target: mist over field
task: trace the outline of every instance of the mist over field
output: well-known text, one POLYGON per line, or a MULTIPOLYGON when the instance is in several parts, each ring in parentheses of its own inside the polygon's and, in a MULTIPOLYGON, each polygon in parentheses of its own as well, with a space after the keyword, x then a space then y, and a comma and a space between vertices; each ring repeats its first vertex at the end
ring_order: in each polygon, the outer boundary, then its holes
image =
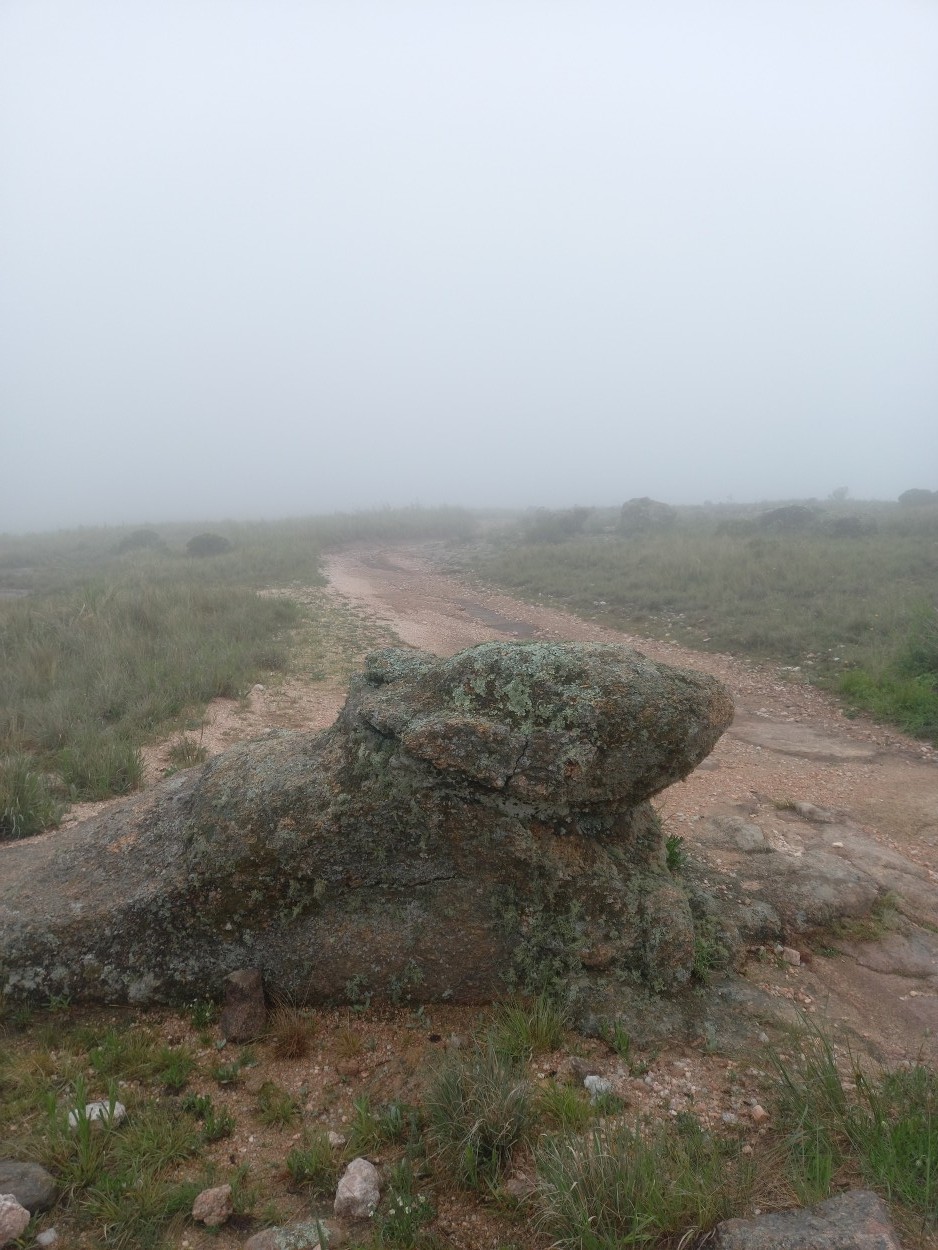
POLYGON ((147 6, 104 0, 19 0, 0 10, 0 532, 203 517, 271 517, 409 503, 490 506, 613 504, 640 494, 676 503, 823 497, 845 486, 853 497, 893 499, 908 487, 938 488, 938 163, 938 9, 923 0, 799 0, 771 7, 736 0, 477 4, 179 0, 147 6))

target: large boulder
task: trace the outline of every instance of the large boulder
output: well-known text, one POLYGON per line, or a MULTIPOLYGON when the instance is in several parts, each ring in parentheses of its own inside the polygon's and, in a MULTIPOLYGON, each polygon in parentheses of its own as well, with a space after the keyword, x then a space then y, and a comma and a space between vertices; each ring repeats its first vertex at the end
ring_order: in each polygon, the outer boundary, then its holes
POLYGON ((677 509, 666 503, 647 497, 639 497, 628 500, 621 506, 619 523, 619 527, 622 532, 629 535, 642 534, 672 528, 677 518, 677 509))
POLYGON ((694 924, 688 900, 665 868, 660 825, 647 799, 689 772, 708 754, 732 718, 732 700, 714 678, 653 663, 630 649, 608 645, 489 643, 441 661, 421 652, 387 649, 370 655, 335 725, 317 736, 280 732, 243 744, 67 831, 0 847, 0 985, 10 998, 67 995, 73 1000, 176 1001, 217 992, 232 969, 257 967, 269 992, 306 1002, 383 1000, 486 1002, 512 986, 581 992, 600 979, 661 987, 684 983, 694 964, 694 924))

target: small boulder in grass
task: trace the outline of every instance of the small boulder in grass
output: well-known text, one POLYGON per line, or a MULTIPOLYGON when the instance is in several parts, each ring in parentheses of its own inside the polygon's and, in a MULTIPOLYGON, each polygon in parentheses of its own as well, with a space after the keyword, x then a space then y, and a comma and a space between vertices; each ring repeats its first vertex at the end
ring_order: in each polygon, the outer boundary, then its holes
POLYGON ((204 1190, 195 1199, 192 1210, 192 1216, 193 1220, 204 1223, 207 1227, 219 1227, 229 1219, 233 1211, 232 1188, 230 1184, 220 1186, 204 1190))
POLYGON ((5 1247, 19 1238, 27 1227, 31 1219, 30 1212, 18 1202, 12 1194, 0 1194, 0 1247, 5 1247))
POLYGON ((0 1161, 0 1193, 12 1195, 24 1207, 32 1213, 46 1210, 54 1205, 57 1197, 57 1187, 54 1178, 42 1167, 36 1163, 6 1159, 0 1161))
POLYGON ((124 1104, 118 1101, 111 1102, 100 1100, 86 1104, 83 1113, 77 1108, 69 1112, 68 1119, 69 1128, 73 1131, 77 1130, 83 1118, 87 1119, 93 1128, 115 1127, 125 1119, 127 1114, 124 1104))
POLYGON ((262 973, 258 967, 233 971, 226 980, 226 996, 219 1023, 221 1033, 227 1041, 244 1042, 254 1040, 264 1032, 267 1019, 267 1012, 264 994, 262 973))
POLYGON ((364 1158, 359 1157, 350 1162, 338 1184, 334 1205, 334 1213, 337 1218, 355 1221, 366 1220, 374 1214, 380 1199, 380 1181, 378 1172, 374 1165, 364 1158))

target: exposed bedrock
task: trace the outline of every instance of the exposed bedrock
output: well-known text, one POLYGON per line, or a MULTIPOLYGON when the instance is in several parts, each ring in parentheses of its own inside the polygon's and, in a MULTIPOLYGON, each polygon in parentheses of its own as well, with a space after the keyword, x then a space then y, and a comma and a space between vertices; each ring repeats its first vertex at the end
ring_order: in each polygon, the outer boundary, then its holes
POLYGON ((665 869, 660 825, 647 799, 691 771, 710 751, 733 716, 730 696, 714 678, 653 663, 634 651, 611 645, 488 643, 442 661, 420 652, 390 649, 369 656, 335 725, 322 734, 277 733, 249 742, 69 830, 0 848, 0 983, 10 997, 66 995, 75 1000, 174 1001, 216 993, 230 970, 260 967, 269 990, 303 1001, 487 1001, 511 988, 553 987, 576 997, 599 985, 674 987, 688 981, 694 962, 694 921, 682 886, 665 869))

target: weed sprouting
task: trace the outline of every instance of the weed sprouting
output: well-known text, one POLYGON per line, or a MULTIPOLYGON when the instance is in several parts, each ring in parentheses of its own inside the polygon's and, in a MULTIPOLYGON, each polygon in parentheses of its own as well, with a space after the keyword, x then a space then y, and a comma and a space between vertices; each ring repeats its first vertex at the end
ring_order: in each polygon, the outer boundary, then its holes
POLYGON ((302 1144, 291 1149, 286 1160, 286 1166, 292 1182, 295 1186, 309 1189, 313 1195, 321 1197, 330 1196, 334 1194, 340 1170, 339 1162, 324 1130, 317 1128, 304 1130, 302 1144))
POLYGON ((687 866, 688 858, 685 840, 682 836, 672 834, 667 837, 665 843, 666 865, 671 874, 677 874, 683 871, 687 866))
POLYGON ((265 1081, 261 1086, 257 1096, 257 1114, 260 1121, 265 1125, 284 1127, 297 1121, 300 1115, 300 1108, 292 1095, 272 1081, 265 1081))
POLYGON ((733 1209, 739 1209, 749 1181, 749 1169, 730 1147, 702 1131, 697 1135, 683 1134, 668 1123, 658 1130, 620 1125, 598 1127, 587 1139, 562 1134, 544 1136, 534 1149, 538 1176, 537 1200, 544 1229, 555 1239, 554 1244, 574 1250, 618 1250, 623 1245, 705 1232, 733 1209))

